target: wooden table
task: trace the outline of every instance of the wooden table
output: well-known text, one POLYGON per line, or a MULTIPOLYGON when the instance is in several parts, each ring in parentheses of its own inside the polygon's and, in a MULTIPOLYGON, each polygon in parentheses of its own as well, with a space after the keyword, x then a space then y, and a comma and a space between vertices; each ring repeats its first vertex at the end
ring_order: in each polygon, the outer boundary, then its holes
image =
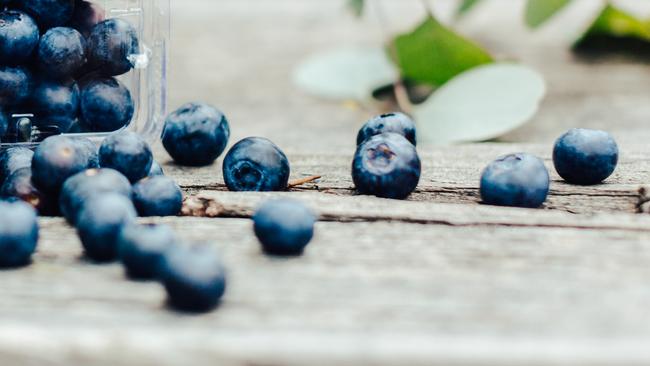
MULTIPOLYGON (((545 105, 533 122, 504 139, 521 143, 489 143, 446 147, 420 146, 424 169, 420 186, 407 202, 355 196, 349 172, 355 131, 368 112, 316 100, 293 89, 287 79, 292 66, 305 54, 343 42, 371 42, 373 32, 359 32, 373 21, 357 22, 344 16, 339 3, 297 0, 251 1, 191 1, 177 6, 171 96, 173 106, 190 99, 203 99, 220 106, 231 116, 234 140, 251 134, 269 136, 285 148, 292 163, 292 179, 317 174, 324 178, 282 194, 226 193, 218 162, 212 167, 193 169, 174 166, 159 148, 158 155, 168 173, 192 196, 201 197, 214 217, 180 217, 148 220, 170 224, 186 240, 207 242, 220 250, 229 271, 229 287, 221 307, 205 315, 182 315, 165 308, 163 289, 157 284, 127 281, 119 264, 99 266, 82 260, 81 246, 73 230, 60 219, 41 219, 42 237, 33 265, 23 270, 0 272, 0 365, 364 365, 646 365, 650 363, 650 216, 637 213, 638 189, 650 181, 648 129, 650 78, 647 66, 627 61, 587 64, 570 60, 557 25, 536 35, 506 31, 520 19, 511 11, 480 10, 459 26, 498 52, 513 54, 542 69, 552 86, 545 105), (542 156, 552 172, 550 157, 553 138, 572 125, 604 127, 614 132, 621 145, 622 157, 618 172, 602 186, 577 187, 564 184, 553 174, 552 192, 544 209, 532 210, 490 207, 478 204, 478 181, 482 168, 497 155, 524 150, 542 156), (302 258, 272 259, 261 254, 248 218, 259 202, 276 195, 287 195, 305 201, 320 214, 316 237, 302 258), (500 25, 492 32, 481 32, 488 19, 500 25), (189 56, 200 44, 204 52, 189 56)), ((396 27, 413 17, 414 7, 398 1, 385 3, 405 19, 394 22, 396 27)), ((485 6, 503 9, 505 1, 485 6)), ((569 24, 571 14, 557 20, 569 24)))

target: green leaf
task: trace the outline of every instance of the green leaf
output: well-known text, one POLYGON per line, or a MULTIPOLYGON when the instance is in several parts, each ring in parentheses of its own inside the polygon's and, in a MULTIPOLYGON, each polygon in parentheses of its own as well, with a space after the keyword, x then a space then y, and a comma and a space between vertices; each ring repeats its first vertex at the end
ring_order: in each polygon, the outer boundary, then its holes
POLYGON ((364 6, 364 0, 348 0, 348 6, 351 11, 357 16, 359 17, 363 14, 364 6))
POLYGON ((396 61, 404 77, 415 81, 439 86, 444 84, 457 75, 476 66, 493 62, 491 55, 479 46, 449 29, 432 17, 429 17, 411 33, 398 36, 393 42, 396 61))
POLYGON ((456 12, 457 16, 461 16, 463 15, 475 7, 480 1, 481 0, 462 0, 456 12))
POLYGON ((526 24, 532 28, 536 28, 540 26, 552 17, 571 2, 571 0, 528 0, 525 13, 526 24))
POLYGON ((576 43, 576 47, 580 47, 581 45, 590 41, 595 38, 632 38, 647 42, 650 42, 650 22, 639 19, 632 15, 626 12, 616 8, 609 3, 603 10, 586 32, 576 43))
POLYGON ((546 92, 546 86, 543 77, 536 71, 522 65, 511 63, 493 63, 493 64, 477 67, 458 76, 440 88, 424 103, 414 107, 413 113, 418 125, 418 134, 421 139, 433 143, 440 143, 482 141, 498 137, 522 125, 535 115, 546 92))

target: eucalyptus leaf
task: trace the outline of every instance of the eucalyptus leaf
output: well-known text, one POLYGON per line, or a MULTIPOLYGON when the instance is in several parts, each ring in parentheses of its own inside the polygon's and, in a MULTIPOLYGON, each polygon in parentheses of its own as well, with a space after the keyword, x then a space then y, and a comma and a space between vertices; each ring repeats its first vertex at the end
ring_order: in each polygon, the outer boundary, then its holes
POLYGON ((348 6, 351 11, 357 16, 359 17, 363 14, 364 6, 364 0, 348 0, 348 6))
POLYGON ((308 58, 297 67, 293 75, 293 81, 301 89, 311 94, 328 99, 339 100, 355 100, 362 101, 369 100, 373 91, 378 88, 395 82, 399 76, 397 71, 382 48, 366 47, 349 47, 321 53, 308 58))
POLYGON ((638 18, 633 15, 608 4, 585 33, 574 45, 575 48, 620 48, 621 45, 630 45, 633 51, 642 51, 638 48, 643 47, 647 48, 650 44, 650 22, 638 18))
POLYGON ((528 0, 525 13, 526 24, 532 28, 536 28, 540 26, 569 4, 572 0, 528 0))
POLYGON ((410 33, 399 36, 393 40, 394 48, 390 49, 395 52, 396 61, 405 78, 418 82, 426 83, 437 86, 443 85, 457 75, 476 66, 493 62, 491 55, 479 46, 454 32, 429 15, 426 20, 410 33))
POLYGON ((536 71, 522 65, 511 63, 496 63, 475 68, 458 76, 440 88, 424 103, 415 107, 413 114, 417 122, 419 137, 424 141, 435 143, 482 141, 498 137, 522 125, 535 115, 546 92, 546 85, 542 76, 536 71))
POLYGON ((468 12, 476 6, 481 0, 462 0, 456 12, 457 16, 461 16, 468 12))

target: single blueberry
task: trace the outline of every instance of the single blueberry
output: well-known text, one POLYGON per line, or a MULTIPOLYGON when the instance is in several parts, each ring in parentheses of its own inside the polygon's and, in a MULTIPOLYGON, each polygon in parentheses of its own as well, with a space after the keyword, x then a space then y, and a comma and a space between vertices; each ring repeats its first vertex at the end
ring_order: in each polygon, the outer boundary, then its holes
POLYGON ((63 25, 70 20, 74 11, 75 0, 21 0, 20 4, 23 9, 34 18, 42 30, 44 31, 50 28, 63 25))
POLYGON ((505 156, 498 159, 487 166, 482 175, 480 185, 480 190, 483 203, 491 205, 532 208, 540 207, 546 200, 549 190, 550 181, 549 174, 542 160, 530 154, 520 153, 505 156))
POLYGON ((107 76, 115 76, 123 74, 129 71, 134 67, 130 57, 139 53, 139 43, 136 29, 128 22, 124 20, 116 18, 112 18, 99 23, 93 28, 88 40, 88 60, 91 68, 98 71, 107 76))
POLYGON ((167 292, 169 305, 181 311, 198 312, 204 312, 212 309, 218 305, 226 289, 226 272, 218 255, 209 247, 203 245, 191 247, 176 246, 166 254, 160 273, 162 282, 167 292))
POLYGON ((209 105, 201 103, 190 103, 183 106, 168 116, 165 122, 162 134, 162 143, 169 154, 178 164, 190 166, 203 166, 212 164, 225 149, 230 135, 229 123, 224 114, 217 109, 209 105))
POLYGON ((22 147, 13 147, 0 151, 0 184, 2 184, 7 177, 22 168, 30 168, 34 152, 28 148, 22 147))
POLYGON ((144 217, 159 216, 177 216, 181 210, 183 202, 183 196, 180 188, 173 179, 163 176, 146 177, 133 186, 133 202, 140 216, 144 217))
POLYGON ((62 27, 57 27, 49 30, 41 37, 38 47, 38 66, 41 72, 49 78, 53 79, 62 80, 72 77, 86 64, 85 41, 81 33, 72 28, 62 27))
POLYGON ((97 132, 112 132, 120 129, 128 124, 131 120, 134 114, 134 103, 130 91, 125 86, 115 79, 111 78, 105 78, 92 80, 82 84, 80 105, 82 118, 84 125, 97 132))
POLYGON ((352 164, 352 177, 358 192, 365 195, 374 195, 378 197, 397 199, 404 199, 410 195, 418 185, 421 173, 421 162, 414 145, 401 135, 394 133, 386 133, 370 137, 367 141, 358 146, 352 164))
POLYGON ((599 184, 610 176, 615 170, 618 162, 619 150, 614 138, 608 133, 604 131, 585 129, 571 129, 557 140, 554 147, 553 159, 556 170, 561 177, 569 183, 583 185, 590 185, 599 184))
POLYGON ((253 217, 255 234, 260 241, 263 249, 266 253, 276 255, 298 255, 302 253, 304 249, 311 240, 313 236, 316 218, 313 212, 301 202, 288 199, 278 199, 265 202, 255 213, 253 217))
POLYGON ((35 251, 37 246, 39 231, 36 212, 32 207, 23 202, 0 202, 0 267, 17 267, 27 265, 31 261, 31 257, 35 251))
POLYGON ((98 23, 105 20, 106 12, 99 4, 93 2, 82 0, 76 0, 74 12, 68 26, 74 28, 86 37, 89 37, 92 30, 98 23))
POLYGON ((150 170, 153 160, 152 152, 146 141, 139 134, 129 131, 123 131, 107 137, 102 143, 99 152, 99 158, 100 166, 104 168, 112 168, 122 173, 133 183, 147 176, 150 170))
POLYGON ((89 169, 81 172, 67 179, 63 185, 59 199, 59 203, 60 211, 70 224, 75 225, 79 214, 86 202, 95 197, 108 193, 116 193, 125 197, 131 200, 132 194, 132 187, 128 179, 116 170, 103 168, 105 169, 89 169))
POLYGON ((230 149, 223 161, 223 176, 228 189, 232 191, 279 191, 286 190, 290 173, 290 166, 286 155, 274 144, 268 139, 257 137, 249 137, 238 142, 230 149))
POLYGON ((58 195, 65 180, 73 175, 91 167, 93 163, 93 157, 76 139, 60 135, 47 138, 36 148, 32 162, 32 178, 35 185, 44 192, 50 194, 58 195))
POLYGON ((414 145, 416 145, 416 126, 414 121, 408 116, 402 113, 396 112, 377 116, 367 121, 359 131, 357 137, 357 145, 361 144, 371 137, 377 135, 388 132, 392 132, 402 135, 414 145))
POLYGON ((106 262, 115 260, 117 258, 119 234, 124 226, 133 223, 137 217, 136 212, 131 200, 118 193, 106 193, 90 199, 83 206, 78 218, 76 227, 87 257, 97 262, 106 262))
POLYGON ((35 187, 32 181, 32 172, 30 167, 24 167, 9 175, 0 188, 0 196, 4 199, 11 201, 19 200, 28 203, 38 211, 41 216, 55 216, 59 213, 57 204, 50 195, 45 194, 35 187))
POLYGON ((160 165, 156 160, 153 160, 152 163, 150 170, 148 174, 149 177, 158 176, 164 176, 165 174, 163 169, 160 165))
POLYGON ((33 85, 32 75, 26 68, 20 67, 16 67, 0 66, 0 106, 14 106, 22 103, 27 100, 31 92, 33 85))
POLYGON ((32 18, 23 12, 10 10, 0 12, 0 64, 5 64, 17 65, 25 62, 31 57, 39 41, 39 32, 38 27, 32 18))
POLYGON ((118 241, 118 257, 124 266, 129 277, 135 279, 154 279, 160 274, 161 268, 166 254, 170 250, 177 244, 177 238, 173 231, 170 227, 163 225, 141 225, 131 224, 124 227, 121 231, 118 241))
POLYGON ((77 119, 79 112, 79 89, 76 83, 72 82, 67 82, 63 83, 48 81, 41 81, 36 85, 31 99, 31 103, 35 117, 34 120, 35 125, 39 127, 56 127, 60 133, 68 132, 70 128, 77 119))

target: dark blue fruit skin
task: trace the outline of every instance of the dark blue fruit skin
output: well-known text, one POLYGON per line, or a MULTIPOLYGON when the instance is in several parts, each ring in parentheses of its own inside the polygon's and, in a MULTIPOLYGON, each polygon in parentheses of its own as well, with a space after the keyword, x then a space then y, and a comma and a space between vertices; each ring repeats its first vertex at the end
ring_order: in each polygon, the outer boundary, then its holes
POLYGON ((480 190, 483 203, 491 205, 530 208, 538 208, 544 203, 548 195, 550 182, 549 174, 542 160, 534 156, 522 152, 501 157, 487 166, 481 177, 480 190))
POLYGON ((175 183, 173 179, 163 176, 146 177, 133 186, 133 202, 140 216, 144 217, 159 216, 174 216, 178 215, 182 208, 183 198, 182 192, 179 186, 175 183))
POLYGON ((614 138, 608 133, 604 131, 584 129, 572 129, 560 137, 555 144, 553 155, 553 159, 556 170, 561 177, 569 183, 581 185, 590 185, 599 184, 610 176, 615 170, 618 162, 619 150, 614 138))
POLYGON ((10 10, 0 12, 0 64, 18 65, 28 60, 32 55, 39 41, 39 31, 38 27, 32 18, 23 12, 10 10))
POLYGON ((105 169, 89 169, 81 172, 67 179, 64 184, 59 199, 59 203, 60 211, 70 224, 75 225, 79 214, 86 202, 95 197, 108 193, 115 193, 131 199, 132 195, 132 187, 128 179, 116 170, 103 168, 105 169))
POLYGON ((72 28, 64 27, 57 27, 49 30, 41 37, 38 47, 38 67, 43 74, 52 79, 63 80, 74 76, 78 70, 82 68, 86 62, 85 41, 81 33, 72 28))
POLYGON ((41 216, 55 216, 59 213, 57 204, 50 195, 45 194, 35 187, 32 181, 32 172, 30 167, 24 167, 9 175, 0 188, 0 198, 10 201, 15 201, 19 200, 29 204, 36 209, 41 216))
POLYGON ((193 166, 203 166, 212 164, 224 150, 228 142, 230 134, 229 124, 224 114, 212 106, 202 103, 189 103, 170 114, 165 121, 162 137, 163 145, 172 158, 180 165, 193 166))
POLYGON ((32 74, 26 69, 22 67, 18 67, 0 66, 0 107, 5 106, 14 106, 22 103, 26 101, 30 94, 33 86, 33 81, 32 74))
POLYGON ((157 278, 160 273, 165 256, 178 242, 173 230, 169 227, 164 225, 140 225, 132 224, 124 227, 121 231, 118 241, 118 256, 121 262, 124 266, 127 274, 130 278, 143 280, 157 278))
POLYGON ((0 109, 0 142, 2 142, 2 136, 6 133, 8 129, 9 119, 7 115, 3 112, 1 108, 0 109))
POLYGON ((147 176, 153 162, 153 157, 151 149, 145 140, 139 135, 133 132, 126 131, 111 135, 102 142, 99 151, 99 162, 101 167, 114 169, 122 173, 133 183, 147 176))
POLYGON ((68 24, 70 26, 78 31, 86 37, 88 38, 94 26, 105 19, 105 10, 98 4, 83 0, 76 0, 74 12, 71 19, 68 24))
POLYGON ((391 132, 402 135, 414 145, 417 143, 415 122, 408 116, 402 113, 396 112, 374 117, 365 123, 358 133, 357 138, 357 145, 360 145, 370 137, 384 133, 391 132))
POLYGON ((87 158, 88 162, 87 169, 99 168, 99 164, 98 147, 94 142, 87 138, 75 136, 73 140, 81 154, 82 154, 87 158))
POLYGON ((81 91, 81 103, 80 101, 81 114, 84 125, 96 132, 110 132, 118 130, 128 124, 131 120, 134 114, 134 103, 130 91, 125 86, 115 79, 111 78, 103 78, 89 81, 82 86, 81 91))
POLYGON ((274 255, 297 255, 301 254, 313 236, 316 218, 314 214, 310 209, 300 202, 288 199, 278 199, 269 201, 263 204, 256 212, 253 217, 254 229, 256 235, 262 244, 262 248, 266 253, 274 255))
POLYGON ((91 199, 86 202, 78 216, 76 227, 87 257, 97 262, 107 262, 117 259, 119 235, 124 226, 133 223, 137 217, 136 211, 131 201, 122 195, 115 193, 106 193, 91 199))
POLYGON ((50 28, 63 25, 71 19, 74 10, 75 0, 20 0, 20 7, 33 17, 40 27, 42 31, 44 31, 50 28))
POLYGON ((67 136, 58 135, 46 139, 36 148, 32 162, 32 166, 33 180, 36 187, 48 194, 58 195, 66 179, 80 172, 93 166, 93 156, 76 140, 67 136))
POLYGON ((354 183, 358 192, 365 195, 373 195, 378 197, 396 199, 404 199, 412 193, 418 185, 421 173, 421 162, 414 145, 401 135, 394 133, 385 133, 372 137, 357 147, 352 164, 352 175, 354 183))
POLYGON ((107 76, 115 76, 123 74, 131 70, 133 66, 128 56, 139 53, 139 43, 136 30, 131 24, 124 20, 115 18, 100 22, 93 28, 88 40, 88 60, 91 68, 107 76))
POLYGON ((22 147, 15 147, 0 151, 0 184, 2 184, 7 177, 16 171, 22 168, 30 168, 34 152, 28 148, 22 147))
POLYGON ((213 250, 206 246, 199 246, 191 247, 177 246, 168 252, 161 268, 161 280, 168 294, 168 304, 175 309, 188 312, 203 312, 211 310, 218 305, 226 289, 226 273, 219 257, 213 250))
POLYGON ((286 190, 290 173, 290 166, 286 155, 274 144, 268 139, 257 137, 249 137, 238 142, 230 149, 223 161, 223 176, 228 189, 232 191, 279 191, 286 190))
POLYGON ((64 83, 48 81, 45 80, 38 83, 34 89, 30 102, 35 118, 34 122, 37 127, 49 127, 56 126, 61 133, 67 132, 77 119, 79 114, 79 107, 80 93, 77 84, 73 82, 64 82, 64 83))
POLYGON ((36 212, 32 207, 23 202, 0 202, 0 267, 7 268, 11 268, 23 266, 30 263, 32 255, 36 249, 39 235, 39 231, 36 212))
POLYGON ((163 169, 160 165, 156 160, 153 160, 150 170, 148 174, 148 177, 159 176, 164 176, 165 174, 163 169))

